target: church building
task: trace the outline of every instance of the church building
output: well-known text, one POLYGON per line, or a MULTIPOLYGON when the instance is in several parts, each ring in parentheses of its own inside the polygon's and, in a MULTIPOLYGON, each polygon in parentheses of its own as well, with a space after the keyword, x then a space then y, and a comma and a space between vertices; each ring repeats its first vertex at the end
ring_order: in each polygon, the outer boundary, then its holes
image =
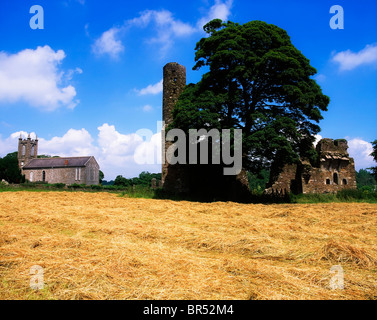
POLYGON ((93 156, 73 157, 38 158, 38 139, 31 139, 30 134, 27 139, 19 138, 18 153, 18 158, 19 166, 23 175, 25 175, 25 179, 31 182, 62 183, 69 185, 76 183, 78 184, 95 185, 99 185, 99 165, 93 156))

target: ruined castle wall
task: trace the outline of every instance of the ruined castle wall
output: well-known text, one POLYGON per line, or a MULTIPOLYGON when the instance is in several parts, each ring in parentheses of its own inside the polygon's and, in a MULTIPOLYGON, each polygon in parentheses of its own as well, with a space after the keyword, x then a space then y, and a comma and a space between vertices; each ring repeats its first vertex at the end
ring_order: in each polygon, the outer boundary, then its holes
POLYGON ((356 173, 353 159, 351 158, 347 161, 344 160, 340 162, 336 160, 333 164, 332 162, 327 160, 326 163, 319 168, 311 168, 308 176, 305 180, 302 176, 302 183, 303 193, 335 193, 341 190, 346 189, 356 189, 356 173))
POLYGON ((295 184, 297 171, 298 168, 296 164, 289 164, 291 165, 286 165, 284 166, 282 171, 275 182, 273 184, 269 190, 269 192, 280 193, 288 193, 292 191, 291 188, 292 184, 295 184))

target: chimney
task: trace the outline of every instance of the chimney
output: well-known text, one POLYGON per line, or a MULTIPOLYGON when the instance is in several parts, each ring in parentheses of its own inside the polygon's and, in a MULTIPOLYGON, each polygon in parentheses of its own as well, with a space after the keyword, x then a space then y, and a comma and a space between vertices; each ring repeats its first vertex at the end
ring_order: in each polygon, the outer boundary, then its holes
POLYGON ((65 166, 69 165, 68 164, 68 160, 66 158, 65 162, 65 166))

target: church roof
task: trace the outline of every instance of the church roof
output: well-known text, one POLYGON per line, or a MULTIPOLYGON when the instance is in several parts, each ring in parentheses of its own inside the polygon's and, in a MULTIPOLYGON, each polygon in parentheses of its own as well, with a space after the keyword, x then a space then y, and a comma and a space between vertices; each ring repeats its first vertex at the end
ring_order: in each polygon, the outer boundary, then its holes
POLYGON ((23 167, 23 169, 32 169, 53 168, 76 167, 85 167, 87 163, 92 157, 91 156, 87 156, 85 157, 69 157, 47 158, 42 158, 32 159, 28 164, 23 167))

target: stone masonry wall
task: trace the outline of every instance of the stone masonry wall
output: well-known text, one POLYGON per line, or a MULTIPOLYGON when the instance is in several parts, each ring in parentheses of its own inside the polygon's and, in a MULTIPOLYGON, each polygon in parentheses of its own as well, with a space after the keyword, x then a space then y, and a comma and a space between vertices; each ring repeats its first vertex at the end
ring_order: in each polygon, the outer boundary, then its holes
POLYGON ((34 169, 24 169, 23 172, 25 175, 26 180, 36 182, 43 181, 43 170, 45 173, 45 182, 50 184, 59 183, 63 183, 69 185, 76 183, 78 184, 97 185, 99 184, 99 167, 96 161, 92 157, 86 167, 79 167, 80 173, 78 172, 76 180, 76 167, 56 168, 34 169), (33 173, 33 177, 31 180, 31 173, 33 173))
POLYGON ((161 151, 163 152, 162 159, 164 159, 164 163, 162 165, 162 183, 165 190, 172 192, 188 192, 187 177, 187 167, 178 164, 176 165, 170 165, 166 158, 168 148, 172 145, 172 142, 165 142, 165 129, 172 123, 173 119, 172 111, 186 85, 186 68, 176 62, 172 62, 165 65, 163 69, 163 120, 165 123, 162 134, 163 144, 166 147, 161 151))
POLYGON ((335 193, 343 189, 356 189, 356 172, 353 158, 350 158, 347 151, 348 147, 347 141, 343 139, 335 140, 326 138, 319 141, 316 147, 319 158, 317 165, 313 166, 304 161, 299 166, 295 165, 286 165, 275 182, 266 192, 293 192, 292 187, 294 184, 298 188, 299 192, 306 193, 335 193))

